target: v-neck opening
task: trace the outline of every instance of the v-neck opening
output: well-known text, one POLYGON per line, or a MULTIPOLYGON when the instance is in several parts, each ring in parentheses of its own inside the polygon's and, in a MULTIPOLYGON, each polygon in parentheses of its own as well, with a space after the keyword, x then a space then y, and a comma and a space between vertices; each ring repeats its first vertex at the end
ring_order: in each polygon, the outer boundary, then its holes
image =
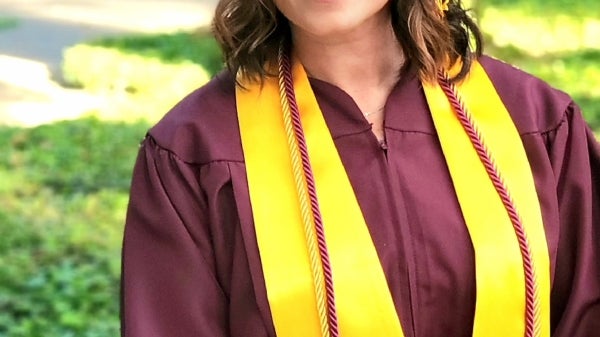
POLYGON ((372 136, 373 144, 385 151, 388 146, 388 129, 397 129, 393 122, 398 120, 397 116, 393 116, 394 112, 399 109, 395 106, 397 96, 406 86, 410 86, 416 77, 416 71, 410 67, 403 68, 399 78, 386 98, 383 110, 384 115, 383 120, 384 144, 381 143, 373 131, 373 127, 364 115, 354 98, 343 89, 331 83, 318 79, 309 77, 309 80, 325 118, 334 139, 338 137, 359 133, 368 130, 372 136))

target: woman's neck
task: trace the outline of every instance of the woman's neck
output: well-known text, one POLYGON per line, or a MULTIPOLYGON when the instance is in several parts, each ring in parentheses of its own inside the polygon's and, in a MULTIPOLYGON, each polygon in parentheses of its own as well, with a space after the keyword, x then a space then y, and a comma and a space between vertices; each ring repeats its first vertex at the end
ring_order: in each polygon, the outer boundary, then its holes
POLYGON ((311 77, 328 82, 348 91, 351 95, 357 91, 361 91, 367 88, 379 88, 386 87, 390 89, 397 82, 400 70, 404 62, 404 55, 401 47, 394 34, 389 15, 382 12, 382 16, 374 17, 352 31, 332 36, 320 37, 311 35, 299 30, 293 30, 294 41, 293 39, 294 51, 311 77))
POLYGON ((310 77, 325 81, 339 87, 351 96, 366 119, 371 125, 374 134, 380 142, 385 141, 384 126, 384 106, 391 91, 397 82, 405 59, 402 49, 393 32, 389 12, 382 11, 381 16, 374 17, 352 31, 334 36, 322 37, 312 36, 292 27, 294 52, 303 65, 310 77))

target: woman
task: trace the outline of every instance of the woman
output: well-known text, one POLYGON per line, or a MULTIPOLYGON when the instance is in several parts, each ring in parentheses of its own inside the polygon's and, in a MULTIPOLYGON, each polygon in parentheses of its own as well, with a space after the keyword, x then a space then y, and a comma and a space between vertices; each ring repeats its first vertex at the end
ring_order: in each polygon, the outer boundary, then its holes
POLYGON ((481 35, 458 1, 414 0, 263 0, 259 1, 223 0, 217 7, 214 26, 229 69, 183 100, 150 131, 141 148, 134 174, 123 249, 123 337, 183 336, 595 336, 600 327, 600 149, 572 99, 535 78, 480 53, 481 35))

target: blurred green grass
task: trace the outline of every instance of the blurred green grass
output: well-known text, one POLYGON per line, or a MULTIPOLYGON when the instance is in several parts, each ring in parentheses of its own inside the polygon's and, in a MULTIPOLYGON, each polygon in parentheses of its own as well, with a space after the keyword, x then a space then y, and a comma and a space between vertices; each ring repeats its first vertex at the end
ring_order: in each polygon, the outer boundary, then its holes
POLYGON ((475 0, 481 5, 487 8, 495 8, 503 10, 511 10, 518 9, 526 13, 531 17, 545 17, 555 15, 565 15, 575 17, 590 16, 600 17, 600 11, 598 11, 598 4, 597 0, 515 0, 475 0))
POLYGON ((491 0, 483 1, 477 0, 476 7, 481 16, 480 21, 485 35, 486 45, 486 52, 543 79, 553 86, 569 94, 581 108, 588 123, 596 130, 600 130, 600 45, 598 38, 600 34, 600 11, 596 0, 580 0, 576 1, 560 0, 520 0, 516 1, 502 0, 491 0))
MULTIPOLYGON (((206 31, 113 37, 84 43, 65 50, 64 78, 72 85, 113 98, 107 109, 92 112, 93 117, 30 128, 0 127, 0 162, 0 270, 0 337, 106 337, 118 335, 118 297, 121 237, 132 165, 145 130, 188 92, 201 85, 221 69, 222 61, 216 44, 206 31)), ((538 76, 572 95, 583 108, 587 121, 600 130, 600 46, 595 42, 600 34, 600 12, 592 9, 597 7, 596 0, 569 1, 565 0, 488 0, 475 3, 491 54, 538 76)), ((0 29, 4 26, 0 16, 0 29)))
POLYGON ((528 55, 521 50, 511 46, 499 48, 489 48, 493 55, 533 74, 543 79, 555 87, 567 92, 581 108, 585 118, 593 129, 600 130, 600 49, 584 49, 572 51, 549 53, 539 56, 528 55))
POLYGON ((9 145, 0 148, 0 267, 0 337, 66 337, 70 336, 99 337, 119 336, 118 299, 120 271, 120 247, 125 208, 127 204, 130 174, 139 143, 148 127, 146 123, 105 122, 92 117, 78 120, 60 122, 29 129, 0 126, 0 143, 9 145))
POLYGON ((106 38, 88 43, 93 46, 116 49, 125 54, 133 54, 147 58, 157 59, 165 63, 173 64, 186 63, 190 62, 202 66, 209 74, 213 75, 222 69, 222 58, 217 44, 209 31, 200 29, 190 32, 182 31, 170 34, 156 34, 123 36, 115 38, 106 38))
POLYGON ((69 86, 82 88, 111 98, 110 104, 104 109, 95 112, 101 119, 120 120, 134 120, 143 119, 155 122, 185 95, 204 84, 222 68, 222 60, 219 48, 213 37, 205 29, 189 32, 179 32, 168 34, 129 35, 102 39, 79 44, 66 49, 63 54, 63 79, 69 86))

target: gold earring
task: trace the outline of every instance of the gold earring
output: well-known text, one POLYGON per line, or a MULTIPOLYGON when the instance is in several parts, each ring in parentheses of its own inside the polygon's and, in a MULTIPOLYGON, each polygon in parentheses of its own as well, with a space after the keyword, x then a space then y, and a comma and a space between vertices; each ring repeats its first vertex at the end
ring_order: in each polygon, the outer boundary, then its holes
POLYGON ((436 0, 439 10, 443 13, 449 10, 449 0, 436 0))

